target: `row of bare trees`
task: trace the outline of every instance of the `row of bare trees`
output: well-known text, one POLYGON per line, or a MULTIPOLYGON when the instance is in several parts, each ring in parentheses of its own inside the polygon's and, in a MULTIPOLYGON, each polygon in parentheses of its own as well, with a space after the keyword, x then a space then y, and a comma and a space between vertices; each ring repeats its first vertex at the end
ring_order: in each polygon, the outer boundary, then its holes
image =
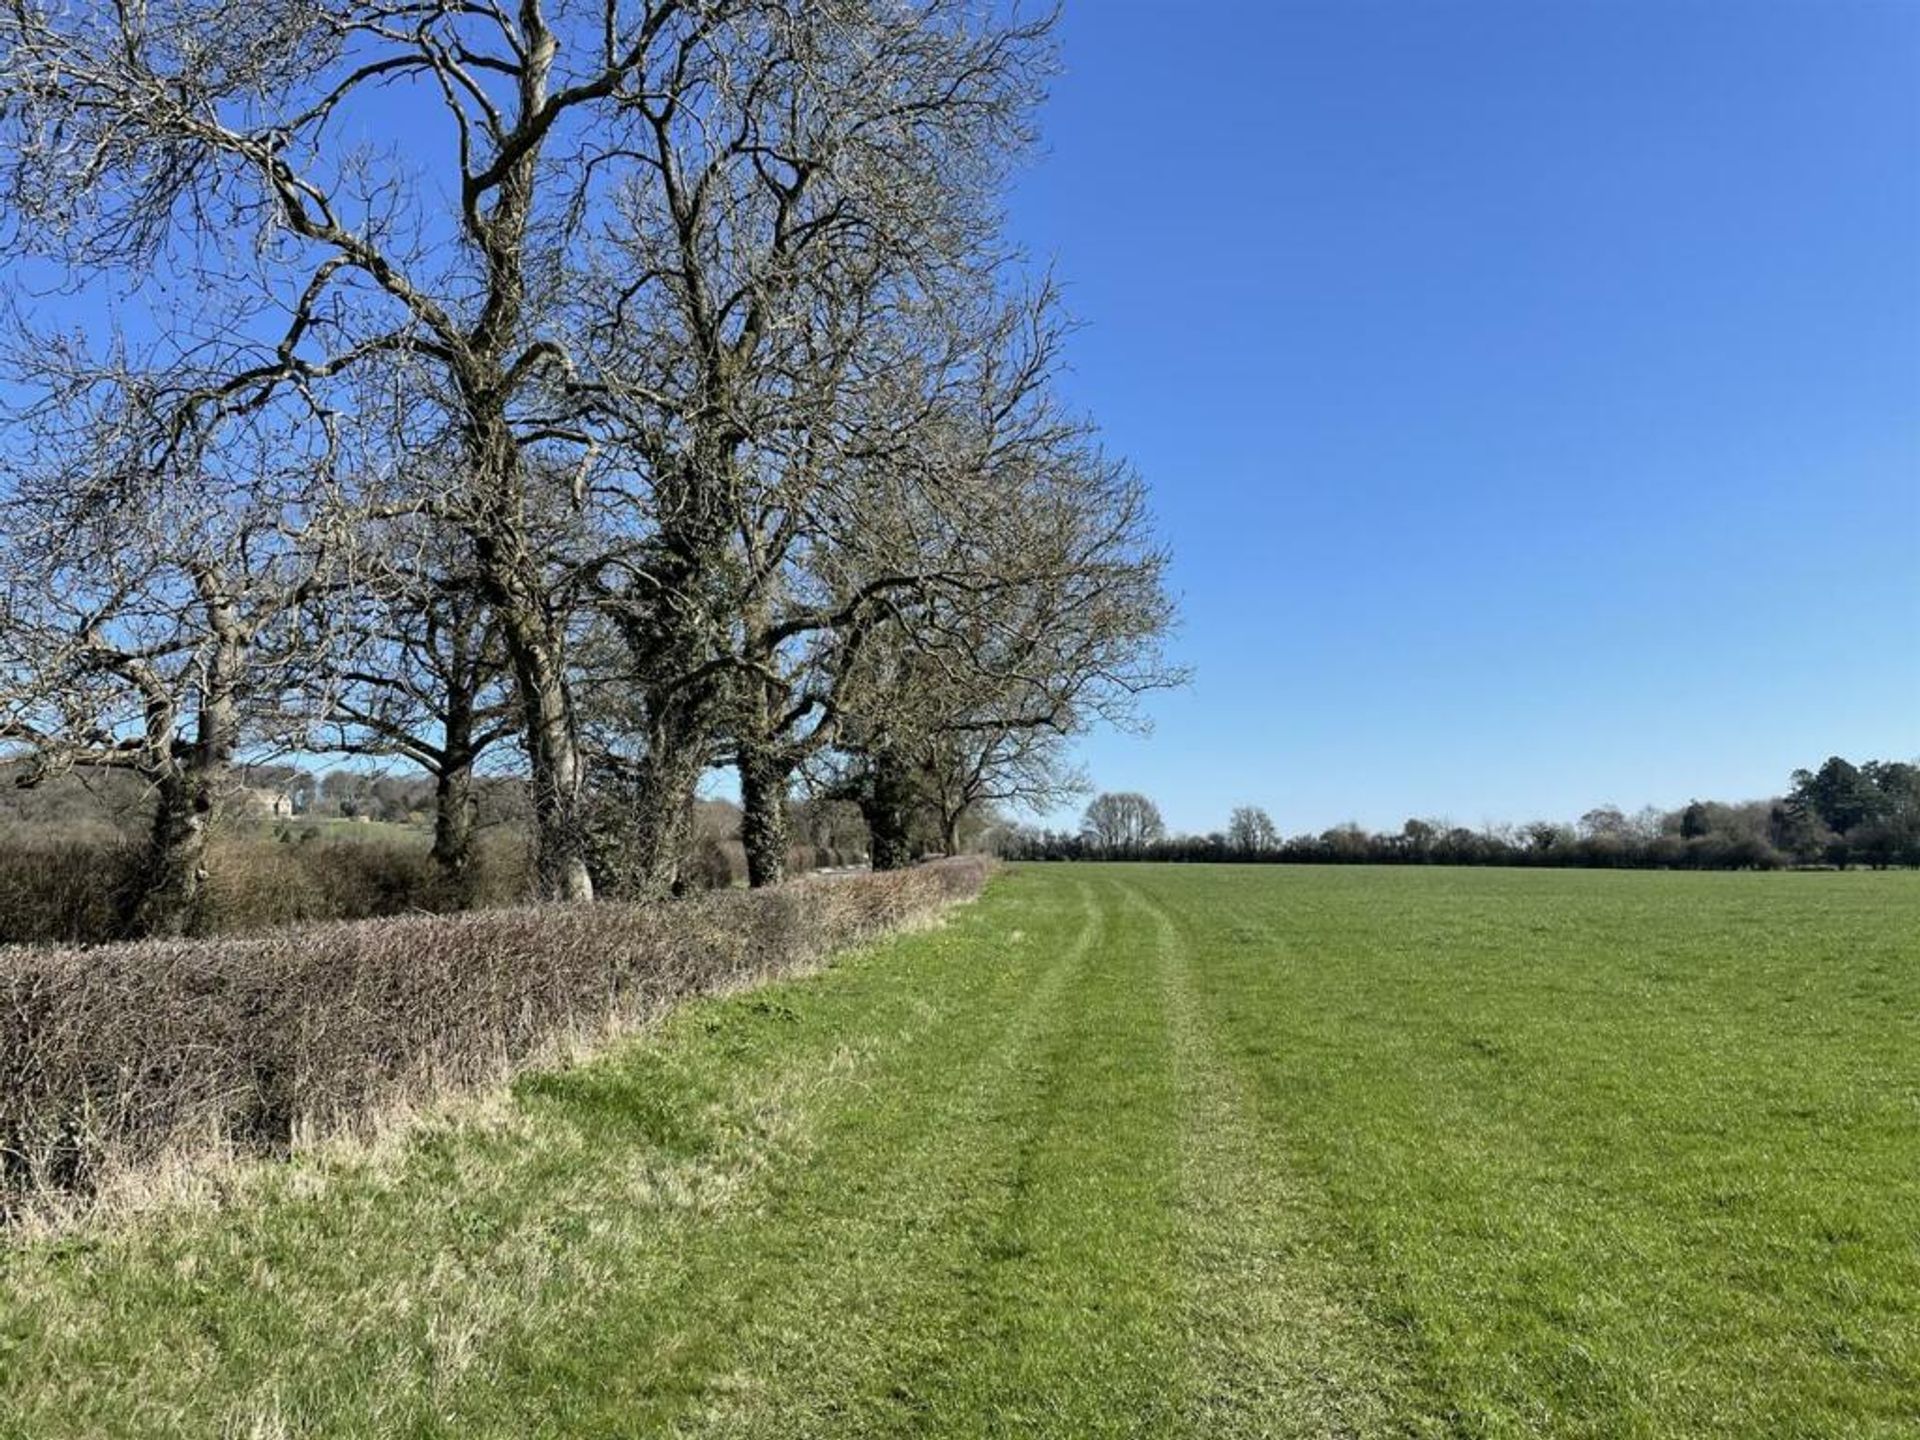
POLYGON ((1173 679, 1158 650, 1170 613, 1139 482, 1055 396, 1062 323, 1051 286, 1029 284, 1002 238, 998 200, 1051 62, 1049 23, 969 0, 9 0, 0 11, 0 144, 10 280, 0 475, 0 738, 42 773, 105 765, 137 772, 156 800, 149 870, 132 928, 154 934, 188 925, 220 796, 235 758, 273 748, 401 756, 436 779, 436 858, 455 877, 469 861, 474 767, 512 746, 529 786, 541 893, 665 895, 680 878, 696 784, 716 764, 738 769, 752 881, 779 880, 795 779, 817 774, 862 799, 880 866, 906 857, 901 795, 936 793, 950 837, 973 804, 1052 797, 1063 782, 1058 739, 1098 720, 1128 719, 1135 695, 1173 679))

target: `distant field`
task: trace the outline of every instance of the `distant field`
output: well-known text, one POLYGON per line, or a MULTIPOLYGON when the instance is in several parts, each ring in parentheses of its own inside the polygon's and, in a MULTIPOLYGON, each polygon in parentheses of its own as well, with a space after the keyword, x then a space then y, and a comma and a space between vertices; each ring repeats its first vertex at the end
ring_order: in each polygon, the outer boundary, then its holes
POLYGON ((1696 874, 1055 865, 1017 870, 940 930, 884 944, 817 977, 697 1006, 590 1066, 522 1082, 509 1101, 373 1154, 310 1158, 265 1175, 230 1207, 0 1251, 0 1435, 821 1436, 1909 1436, 1920 1432, 1920 874, 1696 874))

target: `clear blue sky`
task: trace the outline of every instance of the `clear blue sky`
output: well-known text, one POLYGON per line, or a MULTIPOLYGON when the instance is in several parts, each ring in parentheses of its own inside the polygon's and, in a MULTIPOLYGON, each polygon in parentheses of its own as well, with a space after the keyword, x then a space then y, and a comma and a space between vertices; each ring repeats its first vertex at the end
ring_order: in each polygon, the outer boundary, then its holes
POLYGON ((1044 112, 1044 151, 1022 174, 1011 212, 1018 239, 1062 277, 1079 320, 1069 390, 1151 481, 1185 618, 1174 652, 1197 672, 1190 690, 1154 701, 1151 738, 1094 737, 1082 753, 1099 787, 1148 791, 1176 829, 1216 828, 1237 801, 1264 804, 1285 832, 1437 814, 1465 824, 1778 792, 1791 769, 1826 757, 1920 756, 1920 4, 1847 0, 1201 3, 1077 0, 1064 17, 1062 75, 1044 112))

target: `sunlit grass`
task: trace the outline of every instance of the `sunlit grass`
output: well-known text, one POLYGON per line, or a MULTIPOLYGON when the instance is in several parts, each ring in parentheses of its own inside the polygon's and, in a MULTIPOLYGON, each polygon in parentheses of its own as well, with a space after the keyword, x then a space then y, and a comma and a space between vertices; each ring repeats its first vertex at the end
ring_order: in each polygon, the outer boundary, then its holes
POLYGON ((184 1209, 63 1240, 0 1248, 0 1435, 876 1436, 881 1435, 1902 1435, 1920 1417, 1920 877, 1113 867, 1025 868, 938 928, 853 957, 823 975, 685 1009, 657 1032, 379 1151, 341 1150, 256 1176, 224 1211, 184 1209))

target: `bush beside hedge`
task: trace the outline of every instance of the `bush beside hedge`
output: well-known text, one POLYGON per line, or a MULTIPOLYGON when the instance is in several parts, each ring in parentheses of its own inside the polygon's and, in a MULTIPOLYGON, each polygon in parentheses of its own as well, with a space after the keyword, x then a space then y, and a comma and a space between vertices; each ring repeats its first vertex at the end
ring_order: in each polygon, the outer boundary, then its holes
MULTIPOLYGON (((422 843, 313 837, 284 843, 265 838, 235 837, 216 840, 194 927, 199 935, 241 934, 289 923, 363 919, 421 911, 444 911, 521 903, 531 894, 531 869, 523 836, 505 833, 487 836, 476 848, 473 870, 459 894, 451 893, 422 843)), ((114 838, 72 838, 19 834, 0 837, 0 944, 101 944, 121 937, 128 900, 137 886, 143 851, 137 843, 114 838)))
POLYGON ((30 838, 0 837, 0 944, 37 943, 86 944, 108 939, 121 930, 126 894, 138 861, 137 848, 116 838, 30 838))
POLYGON ((983 861, 960 859, 896 873, 804 881, 769 891, 716 893, 656 907, 611 904, 515 909, 288 928, 253 937, 0 952, 0 1213, 15 1215, 38 1196, 91 1194, 108 1174, 199 1149, 284 1154, 294 1141, 350 1129, 358 1117, 447 1087, 496 1080, 561 1036, 645 1020, 679 999, 789 972, 980 890, 989 867, 983 861))
MULTIPOLYGON (((534 886, 528 837, 512 830, 496 830, 479 838, 471 871, 456 892, 432 863, 426 843, 380 838, 327 838, 313 833, 284 842, 258 836, 229 836, 216 840, 193 930, 196 935, 239 935, 288 924, 507 906, 527 902, 534 886)), ((108 835, 67 836, 19 832, 0 836, 0 944, 91 945, 124 938, 124 917, 137 886, 142 853, 139 843, 108 835)), ((726 888, 746 881, 744 850, 735 838, 706 834, 696 839, 686 879, 694 889, 726 888)), ((790 875, 856 858, 798 842, 788 851, 790 875)))

